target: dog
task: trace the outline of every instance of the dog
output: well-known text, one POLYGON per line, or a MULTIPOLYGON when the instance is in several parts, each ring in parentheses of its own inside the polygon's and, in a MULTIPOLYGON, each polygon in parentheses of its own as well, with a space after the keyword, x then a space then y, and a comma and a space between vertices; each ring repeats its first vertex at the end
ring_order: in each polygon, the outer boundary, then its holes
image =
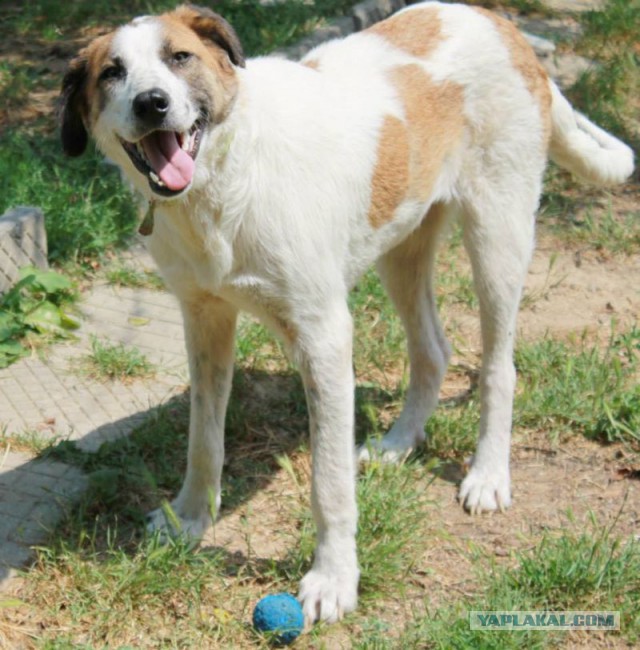
MULTIPOLYGON (((356 608, 359 573, 355 542, 356 526, 352 320, 347 304, 347 293, 373 263, 406 328, 411 373, 404 409, 387 435, 359 450, 362 460, 374 454, 389 460, 401 459, 425 440, 424 423, 435 408, 451 350, 438 319, 433 284, 435 254, 440 233, 453 217, 460 221, 479 300, 483 346, 480 430, 476 453, 459 490, 459 501, 471 513, 506 509, 511 503, 509 456, 515 372, 512 358, 518 306, 534 243, 534 221, 548 158, 589 182, 604 185, 622 182, 634 171, 631 149, 575 111, 542 69, 526 40, 509 22, 480 8, 430 2, 411 6, 360 33, 320 45, 297 63, 273 57, 246 60, 238 36, 224 19, 209 9, 186 5, 159 16, 143 16, 94 41, 70 62, 61 93, 61 135, 64 152, 74 157, 85 151, 89 136, 151 206, 152 221, 146 220, 147 245, 182 309, 191 381, 188 465, 183 486, 172 505, 184 532, 198 539, 210 524, 210 493, 219 507, 226 409, 231 386, 236 318, 240 309, 257 316, 281 338, 302 375, 309 415, 312 462, 312 508, 318 535, 312 567, 301 582, 299 596, 307 621, 335 621, 356 608)), ((161 510, 150 514, 150 529, 172 533, 161 510)))

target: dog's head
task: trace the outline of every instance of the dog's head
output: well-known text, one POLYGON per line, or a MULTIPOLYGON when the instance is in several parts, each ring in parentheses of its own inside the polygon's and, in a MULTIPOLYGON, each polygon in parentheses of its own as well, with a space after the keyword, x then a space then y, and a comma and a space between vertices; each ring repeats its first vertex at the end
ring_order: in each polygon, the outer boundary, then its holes
POLYGON ((209 9, 185 5, 172 12, 158 16, 144 16, 94 41, 72 61, 64 78, 61 101, 61 132, 64 151, 73 157, 83 154, 90 134, 105 154, 119 164, 136 186, 143 187, 147 183, 154 195, 161 197, 175 197, 187 191, 194 183, 198 154, 210 131, 227 118, 237 94, 236 67, 244 66, 243 52, 238 37, 226 21, 209 9))

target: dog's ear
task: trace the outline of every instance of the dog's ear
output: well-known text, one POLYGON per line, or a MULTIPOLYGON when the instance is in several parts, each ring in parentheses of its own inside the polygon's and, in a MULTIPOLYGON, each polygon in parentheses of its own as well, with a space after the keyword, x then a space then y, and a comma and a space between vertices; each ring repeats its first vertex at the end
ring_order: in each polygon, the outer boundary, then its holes
POLYGON ((174 15, 182 21, 201 38, 213 42, 224 50, 233 64, 239 67, 245 67, 245 60, 242 46, 236 32, 226 20, 208 8, 187 4, 177 8, 174 15))
POLYGON ((61 136, 63 149, 66 154, 73 157, 81 155, 86 149, 88 141, 88 135, 84 120, 86 109, 85 89, 88 73, 88 61, 82 55, 72 60, 64 77, 60 99, 60 112, 61 136))

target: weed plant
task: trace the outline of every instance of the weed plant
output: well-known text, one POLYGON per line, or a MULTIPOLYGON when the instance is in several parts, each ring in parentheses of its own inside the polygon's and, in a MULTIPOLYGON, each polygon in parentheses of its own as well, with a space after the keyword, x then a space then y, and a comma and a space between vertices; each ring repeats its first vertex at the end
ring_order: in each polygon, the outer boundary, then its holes
POLYGON ((124 381, 139 378, 147 378, 154 374, 154 367, 142 353, 135 347, 128 347, 122 344, 113 344, 93 336, 91 336, 91 353, 84 357, 82 366, 89 376, 95 379, 124 381))

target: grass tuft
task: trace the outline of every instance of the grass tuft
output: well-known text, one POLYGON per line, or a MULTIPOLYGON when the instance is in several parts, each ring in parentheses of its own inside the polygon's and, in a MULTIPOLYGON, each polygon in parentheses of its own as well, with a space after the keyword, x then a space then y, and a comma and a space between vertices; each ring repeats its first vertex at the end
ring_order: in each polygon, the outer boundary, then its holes
POLYGON ((137 217, 129 191, 124 186, 116 170, 108 166, 97 153, 90 153, 74 161, 63 159, 59 144, 53 137, 46 135, 33 136, 23 132, 7 131, 0 139, 0 176, 4 181, 4 190, 0 197, 0 212, 17 205, 35 205, 40 207, 45 215, 50 262, 60 264, 65 262, 86 263, 87 259, 98 257, 111 248, 123 245, 134 232, 137 217))
POLYGON ((424 541, 424 511, 429 480, 428 468, 421 464, 408 462, 398 465, 372 462, 366 465, 359 476, 357 488, 359 519, 357 541, 361 574, 360 587, 362 600, 369 602, 402 590, 423 549, 424 541))
POLYGON ((589 437, 609 442, 617 440, 636 444, 639 440, 637 432, 640 421, 640 403, 636 381, 640 353, 637 347, 640 334, 635 326, 626 333, 613 338, 603 352, 583 338, 573 344, 551 339, 521 345, 515 353, 520 382, 514 410, 514 425, 527 428, 545 429, 554 437, 571 432, 581 433, 589 437))
MULTIPOLYGON (((592 530, 578 535, 570 532, 558 534, 547 533, 531 550, 517 552, 514 557, 515 567, 496 566, 492 561, 480 571, 484 592, 474 597, 468 597, 439 611, 430 611, 426 601, 427 615, 416 619, 406 627, 398 639, 390 640, 381 634, 374 645, 365 640, 358 648, 395 649, 424 648, 487 649, 546 648, 562 646, 572 637, 577 641, 578 637, 572 633, 528 630, 509 632, 470 629, 468 615, 471 610, 507 611, 558 610, 621 611, 621 631, 627 641, 633 644, 640 636, 640 549, 637 541, 619 539, 612 534, 613 525, 600 528, 592 518, 592 530)), ((609 632, 615 636, 621 632, 609 632)))
POLYGON ((129 348, 121 344, 113 344, 99 340, 96 336, 91 336, 91 353, 84 357, 82 367, 91 378, 104 380, 121 381, 144 378, 148 378, 154 374, 155 368, 137 348, 129 348))

